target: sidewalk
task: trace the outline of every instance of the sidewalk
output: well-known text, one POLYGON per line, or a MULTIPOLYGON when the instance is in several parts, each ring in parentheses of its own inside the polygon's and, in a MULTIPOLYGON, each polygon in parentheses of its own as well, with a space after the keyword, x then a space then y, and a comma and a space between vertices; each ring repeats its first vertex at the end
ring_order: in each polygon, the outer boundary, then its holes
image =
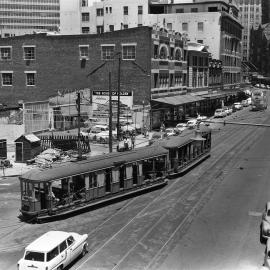
MULTIPOLYGON (((15 154, 14 149, 8 149, 7 159, 12 163, 13 167, 11 168, 5 168, 3 172, 2 168, 0 171, 0 180, 6 177, 15 177, 19 176, 28 171, 34 168, 36 168, 36 166, 32 165, 27 165, 24 163, 15 163, 15 154)), ((94 156, 109 153, 109 148, 108 144, 90 144, 91 150, 92 151, 86 155, 88 156, 94 156)), ((143 147, 149 145, 149 141, 147 137, 145 137, 142 135, 137 135, 135 141, 135 148, 143 147)), ((116 150, 117 144, 113 145, 113 152, 116 152, 116 150)))

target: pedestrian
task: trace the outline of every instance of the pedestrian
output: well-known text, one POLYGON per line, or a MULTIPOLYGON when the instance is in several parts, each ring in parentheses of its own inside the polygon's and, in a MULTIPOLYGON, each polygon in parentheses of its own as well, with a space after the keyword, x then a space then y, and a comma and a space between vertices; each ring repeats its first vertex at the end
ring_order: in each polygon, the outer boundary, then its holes
POLYGON ((128 148, 128 142, 127 137, 124 137, 124 149, 125 151, 128 150, 129 146, 128 148))
POLYGON ((132 133, 131 138, 132 145, 132 149, 136 148, 135 147, 135 135, 136 134, 132 133))

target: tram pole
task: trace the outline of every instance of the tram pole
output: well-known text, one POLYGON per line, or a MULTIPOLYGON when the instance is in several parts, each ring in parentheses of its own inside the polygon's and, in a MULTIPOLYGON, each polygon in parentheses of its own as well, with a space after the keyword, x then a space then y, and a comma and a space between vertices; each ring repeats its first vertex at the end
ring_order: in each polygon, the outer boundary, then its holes
POLYGON ((111 82, 111 72, 109 72, 109 151, 111 154, 112 150, 112 99, 111 82))
POLYGON ((120 80, 121 64, 121 55, 119 55, 118 62, 118 94, 117 111, 117 140, 120 141, 120 80))
POLYGON ((77 97, 76 102, 78 114, 77 116, 78 120, 78 159, 82 159, 82 154, 81 147, 80 143, 81 145, 81 141, 80 126, 81 119, 80 108, 81 98, 80 91, 77 92, 77 97))

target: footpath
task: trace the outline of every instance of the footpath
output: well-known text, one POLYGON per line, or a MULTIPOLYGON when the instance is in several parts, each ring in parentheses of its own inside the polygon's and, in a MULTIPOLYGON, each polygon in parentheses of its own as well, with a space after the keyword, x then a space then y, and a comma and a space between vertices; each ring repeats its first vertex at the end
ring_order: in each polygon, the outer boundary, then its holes
MULTIPOLYGON (((16 163, 15 160, 15 147, 9 146, 7 150, 7 158, 10 162, 12 164, 11 168, 0 169, 0 180, 6 177, 15 177, 19 176, 28 171, 37 167, 34 165, 28 165, 24 163, 16 163)), ((90 143, 91 152, 90 152, 85 156, 94 156, 109 153, 109 148, 108 144, 96 144, 90 143)), ((136 136, 134 147, 136 148, 145 146, 149 145, 149 141, 148 137, 144 137, 143 135, 140 135, 136 136)), ((113 152, 117 151, 117 144, 113 145, 113 152)))

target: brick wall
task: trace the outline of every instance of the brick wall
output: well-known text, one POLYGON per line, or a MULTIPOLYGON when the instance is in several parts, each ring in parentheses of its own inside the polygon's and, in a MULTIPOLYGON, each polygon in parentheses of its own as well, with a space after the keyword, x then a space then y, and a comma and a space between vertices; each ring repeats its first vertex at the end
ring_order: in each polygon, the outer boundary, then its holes
MULTIPOLYGON (((92 71, 98 67, 104 62, 101 58, 101 44, 115 44, 115 51, 121 52, 122 48, 121 43, 136 43, 136 63, 149 75, 151 71, 151 28, 147 27, 140 27, 96 35, 53 36, 47 36, 43 34, 19 36, 0 40, 0 46, 12 46, 12 60, 0 60, 0 71, 13 71, 13 86, 0 86, 1 103, 4 103, 8 105, 17 104, 18 100, 28 101, 40 101, 48 99, 49 97, 57 95, 58 90, 71 90, 87 88, 95 90, 99 89, 108 90, 108 76, 110 70, 112 74, 112 89, 117 89, 118 60, 110 61, 91 76, 86 76, 92 71), (23 46, 32 45, 36 46, 36 60, 27 61, 23 60, 23 46), (83 64, 80 59, 79 54, 79 45, 89 45, 89 59, 83 64), (36 86, 26 86, 25 71, 36 71, 36 86)), ((137 66, 131 61, 121 60, 121 90, 130 91, 134 91, 134 104, 141 104, 143 100, 149 101, 151 83, 150 78, 137 66)))

